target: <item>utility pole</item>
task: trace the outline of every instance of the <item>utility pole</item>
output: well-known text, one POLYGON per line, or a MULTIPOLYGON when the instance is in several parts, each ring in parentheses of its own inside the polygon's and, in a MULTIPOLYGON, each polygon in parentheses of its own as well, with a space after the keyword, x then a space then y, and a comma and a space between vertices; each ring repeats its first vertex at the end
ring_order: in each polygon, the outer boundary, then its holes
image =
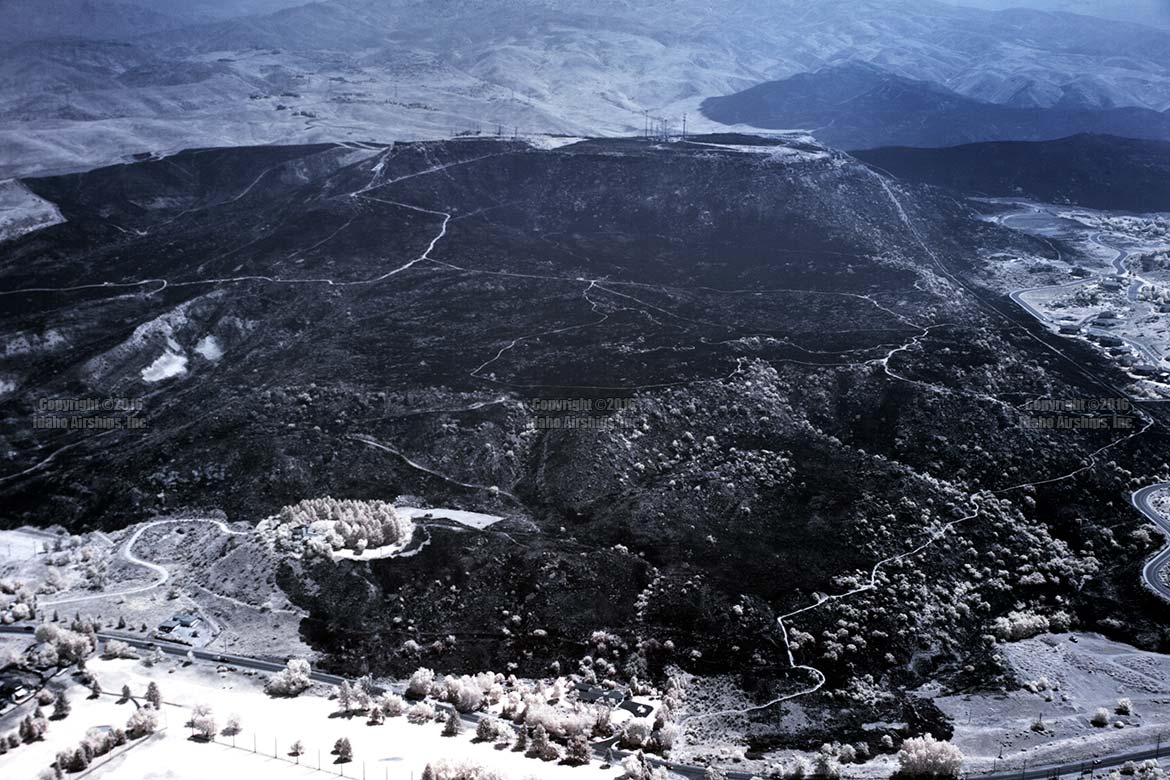
POLYGON ((684 112, 682 119, 682 138, 685 142, 687 135, 686 127, 687 121, 687 116, 684 112))

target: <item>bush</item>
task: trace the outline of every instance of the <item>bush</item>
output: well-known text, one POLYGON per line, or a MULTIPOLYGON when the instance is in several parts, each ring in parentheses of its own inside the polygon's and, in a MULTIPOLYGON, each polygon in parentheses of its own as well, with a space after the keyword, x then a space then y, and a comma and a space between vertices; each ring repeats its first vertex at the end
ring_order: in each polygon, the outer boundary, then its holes
POLYGON ((191 727, 194 729, 195 735, 207 741, 213 740, 218 731, 217 723, 212 714, 208 711, 207 713, 194 716, 191 720, 191 727))
POLYGON ((897 756, 900 776, 910 778, 957 778, 961 772, 963 761, 963 755, 957 747, 949 742, 936 740, 929 733, 922 737, 905 740, 897 756))
POLYGON ((1110 714, 1105 708, 1100 708, 1096 710, 1091 718, 1092 725, 1099 727, 1104 727, 1109 724, 1110 714))
POLYGON ((137 659, 139 656, 135 651, 128 643, 117 640, 110 640, 105 643, 103 653, 103 658, 110 659, 137 659))
POLYGON ((477 723, 475 740, 483 742, 493 742, 499 738, 501 732, 500 723, 497 719, 489 717, 484 717, 477 723))
POLYGON ((423 780, 504 780, 503 776, 492 770, 469 761, 454 761, 446 759, 442 759, 436 762, 427 765, 423 773, 423 780))
POLYGON ((649 745, 653 729, 653 723, 647 718, 632 718, 623 724, 620 739, 620 744, 627 749, 642 749, 649 745))
POLYGON ((485 691, 476 679, 466 675, 461 677, 446 677, 443 681, 442 698, 462 713, 469 713, 481 709, 485 703, 485 691))
POLYGON ((409 722, 416 724, 421 724, 426 723, 434 719, 435 711, 433 706, 425 702, 418 702, 410 707, 406 712, 406 717, 409 722))
POLYGON ((668 774, 664 768, 653 766, 646 758, 643 752, 640 750, 635 753, 626 757, 621 763, 623 771, 622 780, 666 780, 668 774))
POLYGON ((388 694, 382 699, 381 704, 383 714, 388 717, 396 717, 402 715, 406 708, 405 702, 403 698, 395 694, 388 694))
POLYGON ((443 736, 451 737, 456 736, 462 732, 463 726, 458 711, 452 709, 447 715, 442 732, 443 736))
POLYGON ((265 684, 265 690, 269 695, 295 697, 311 686, 311 668, 308 660, 297 658, 287 660, 286 668, 271 677, 265 684))
POLYGON ((429 694, 436 675, 432 669, 421 667, 410 676, 406 691, 407 696, 413 698, 424 698, 429 694))
POLYGON ((589 742, 586 736, 582 734, 576 735, 569 740, 566 753, 566 759, 570 764, 581 765, 587 764, 591 761, 592 754, 589 742))
POLYGON ((1133 711, 1133 708, 1131 699, 1122 697, 1118 701, 1116 707, 1117 714, 1124 715, 1131 715, 1133 711))
POLYGON ((129 736, 133 738, 139 738, 154 733, 158 726, 158 711, 150 706, 144 706, 139 708, 132 713, 127 721, 126 730, 129 736))

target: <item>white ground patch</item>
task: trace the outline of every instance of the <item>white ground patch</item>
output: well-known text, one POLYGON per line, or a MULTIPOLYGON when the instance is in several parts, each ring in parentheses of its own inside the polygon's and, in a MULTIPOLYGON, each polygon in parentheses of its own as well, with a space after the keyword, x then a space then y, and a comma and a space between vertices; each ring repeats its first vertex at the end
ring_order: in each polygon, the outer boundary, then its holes
POLYGON ((409 545, 410 539, 399 542, 374 548, 368 548, 360 554, 353 550, 345 549, 335 550, 331 553, 334 559, 358 560, 372 560, 396 557, 401 552, 409 545))
POLYGON ((7 379, 0 379, 0 398, 15 391, 17 387, 17 385, 15 381, 7 379))
POLYGON ((966 753, 968 771, 1020 767, 1025 759, 1032 765, 1054 760, 1074 761, 1153 743, 1159 738, 1170 739, 1170 656, 1147 652, 1091 634, 1049 634, 1002 646, 1003 656, 1022 681, 1048 680, 1050 689, 1033 692, 1025 689, 999 694, 978 694, 938 697, 935 702, 954 721, 955 733, 952 741, 966 753), (1110 725, 1105 728, 1094 727, 1089 721, 1098 707, 1110 712, 1110 725), (1133 701, 1133 713, 1127 716, 1116 712, 1118 700, 1124 697, 1133 701), (1045 731, 1036 733, 1031 726, 1042 716, 1045 731), (1002 747, 1003 759, 997 758, 1002 747))
MULTIPOLYGON (((336 704, 320 696, 305 694, 295 699, 271 699, 261 691, 262 677, 226 672, 220 675, 201 665, 182 667, 170 662, 149 669, 131 660, 96 660, 87 664, 106 690, 118 691, 124 683, 140 696, 151 679, 158 681, 165 703, 163 709, 168 727, 164 736, 138 746, 87 775, 105 780, 199 780, 246 777, 255 780, 322 777, 316 770, 319 752, 322 769, 337 774, 340 768, 329 753, 336 738, 347 737, 353 745, 354 762, 344 766, 345 776, 373 780, 419 778, 426 764, 440 758, 465 759, 489 766, 511 778, 539 777, 543 780, 597 780, 618 777, 617 769, 602 770, 596 761, 584 768, 538 761, 509 750, 497 750, 493 745, 472 743, 473 729, 469 727, 458 737, 441 737, 442 723, 409 724, 404 717, 389 718, 384 725, 368 726, 364 717, 335 718, 336 704), (243 731, 234 738, 219 736, 215 745, 191 742, 183 725, 195 703, 208 703, 221 727, 228 715, 239 714, 243 731), (287 754, 289 744, 300 738, 307 749, 298 768, 287 754)), ((100 724, 123 725, 133 705, 116 705, 110 697, 91 702, 79 689, 73 697, 73 712, 66 720, 52 723, 44 741, 7 754, 2 765, 4 777, 35 778, 57 752, 81 737, 87 727, 100 724)))
POLYGON ((207 360, 213 362, 217 361, 224 355, 224 350, 215 336, 210 334, 203 337, 194 347, 195 352, 207 360))
POLYGON ((534 135, 525 139, 528 144, 536 149, 547 150, 551 150, 587 140, 585 137, 573 136, 534 135))
POLYGON ((42 551, 47 540, 44 536, 21 529, 0 531, 0 561, 18 561, 29 560, 42 551))
POLYGON ((396 507, 398 512, 416 521, 426 518, 439 520, 446 519, 474 529, 480 530, 490 527, 504 518, 498 516, 462 510, 437 508, 396 507))
POLYGON ((0 243, 49 226, 62 223, 65 219, 55 205, 31 192, 21 182, 14 180, 0 181, 0 243))
POLYGON ((186 374, 188 360, 185 355, 167 350, 141 372, 143 380, 147 382, 156 382, 186 374))

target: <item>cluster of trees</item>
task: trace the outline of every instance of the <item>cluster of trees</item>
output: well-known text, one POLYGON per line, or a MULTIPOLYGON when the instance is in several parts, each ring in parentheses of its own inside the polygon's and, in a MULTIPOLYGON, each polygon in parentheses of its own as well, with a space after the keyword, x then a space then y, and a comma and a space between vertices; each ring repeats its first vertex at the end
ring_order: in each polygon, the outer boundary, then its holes
POLYGON ((123 641, 117 640, 109 640, 105 642, 103 650, 103 658, 110 659, 135 659, 140 658, 132 646, 123 641))
POLYGON ((285 669, 280 671, 268 680, 265 685, 265 691, 271 696, 295 697, 310 687, 312 683, 311 676, 311 667, 308 661, 304 659, 295 658, 287 660, 285 669))
POLYGON ((96 643, 96 629, 93 624, 79 619, 69 629, 50 623, 41 623, 35 631, 36 646, 30 651, 29 658, 30 662, 37 666, 47 666, 76 664, 83 666, 86 659, 93 653, 96 643))
POLYGON ((1066 613, 1058 611, 1050 615, 1044 615, 1026 611, 1011 611, 1006 615, 997 617, 992 624, 992 629, 997 639, 1004 641, 1016 641, 1032 637, 1050 631, 1059 631, 1066 630, 1072 620, 1066 613))
POLYGON ((159 722, 158 716, 159 712, 157 708, 149 703, 138 708, 132 713, 127 722, 126 731, 131 738, 139 738, 150 735, 157 730, 159 722))
POLYGON ((639 750, 621 760, 621 766, 623 771, 622 780, 667 780, 669 774, 664 767, 655 765, 650 762, 643 751, 639 750))
POLYGON ((1126 762, 1123 766, 1108 773, 1105 780, 1168 780, 1170 773, 1164 769, 1154 760, 1147 760, 1142 762, 1126 762))
POLYGON ((333 551, 345 549, 360 554, 367 549, 400 543, 409 539, 413 531, 412 519, 397 512, 392 504, 382 501, 340 500, 326 497, 304 500, 295 505, 283 507, 279 514, 261 525, 262 530, 272 531, 277 549, 293 554, 328 555, 333 551))
POLYGON ((211 707, 206 704, 197 704, 192 707, 192 715, 187 724, 192 731, 192 736, 205 741, 213 741, 218 731, 218 725, 211 707))
POLYGON ((6 578, 0 580, 0 623, 7 625, 17 621, 30 619, 36 616, 36 594, 22 582, 6 578))
POLYGON ((947 741, 937 740, 929 733, 921 737, 911 738, 904 741, 897 755, 898 767, 897 776, 904 778, 937 778, 941 780, 948 780, 959 777, 963 763, 963 755, 958 747, 947 741))
POLYGON ((504 780, 503 776, 497 772, 472 762, 443 759, 427 764, 423 772, 420 780, 504 780))
POLYGON ((75 749, 58 751, 54 764, 55 773, 72 773, 81 772, 89 768, 94 759, 104 755, 127 742, 128 736, 125 730, 118 728, 108 730, 90 729, 75 749))

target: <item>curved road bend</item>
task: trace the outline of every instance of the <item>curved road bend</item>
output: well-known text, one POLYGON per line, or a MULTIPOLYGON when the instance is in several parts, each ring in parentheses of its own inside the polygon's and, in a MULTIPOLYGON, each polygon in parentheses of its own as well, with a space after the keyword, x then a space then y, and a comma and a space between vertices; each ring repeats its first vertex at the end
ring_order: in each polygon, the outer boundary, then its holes
POLYGON ((1142 488, 1131 495, 1131 504, 1167 536, 1168 545, 1149 560, 1143 568, 1142 576, 1147 585, 1166 600, 1170 602, 1170 586, 1159 577, 1159 572, 1170 563, 1170 518, 1155 508, 1151 502, 1154 495, 1163 490, 1170 490, 1170 483, 1161 483, 1142 488))

